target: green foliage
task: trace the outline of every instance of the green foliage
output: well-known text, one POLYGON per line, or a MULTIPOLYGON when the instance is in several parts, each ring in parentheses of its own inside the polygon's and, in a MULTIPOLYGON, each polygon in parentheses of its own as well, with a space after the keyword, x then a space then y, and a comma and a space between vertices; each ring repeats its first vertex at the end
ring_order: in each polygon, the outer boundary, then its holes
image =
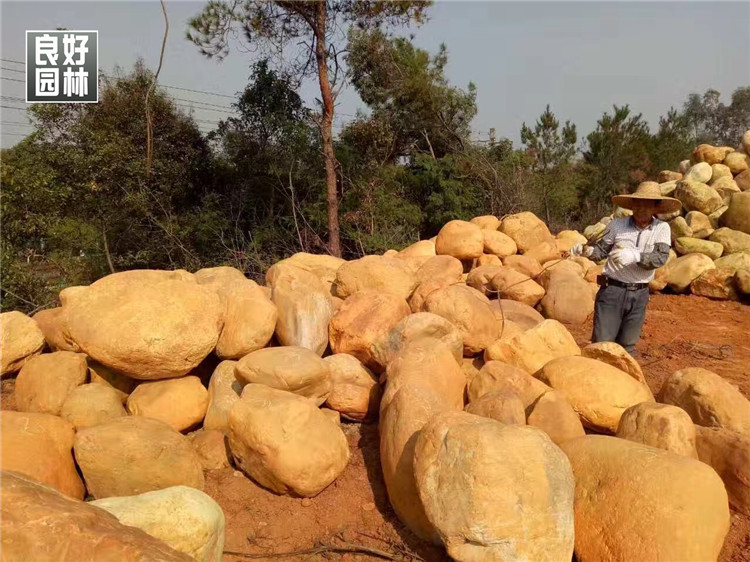
POLYGON ((587 136, 588 149, 583 152, 584 162, 582 184, 582 196, 586 209, 597 215, 605 213, 611 206, 610 199, 614 194, 630 192, 637 184, 646 179, 651 168, 649 156, 650 135, 648 125, 642 118, 642 114, 632 115, 628 105, 620 107, 614 106, 612 115, 605 112, 603 116, 597 123, 597 128, 587 136))
POLYGON ((534 188, 542 202, 543 215, 550 224, 553 216, 565 217, 577 202, 575 188, 570 171, 571 160, 576 150, 577 135, 575 126, 567 120, 561 131, 559 122, 548 105, 532 129, 524 123, 521 130, 521 139, 532 159, 531 167, 535 174, 534 188))
POLYGON ((373 110, 369 120, 377 127, 391 129, 393 137, 392 146, 388 156, 392 159, 427 152, 438 158, 462 149, 468 144, 471 121, 477 113, 475 86, 470 83, 466 91, 449 85, 444 71, 448 60, 446 45, 441 45, 439 53, 431 57, 427 51, 417 48, 406 38, 391 38, 379 29, 371 30, 352 29, 349 34, 348 57, 352 82, 363 101, 373 110))

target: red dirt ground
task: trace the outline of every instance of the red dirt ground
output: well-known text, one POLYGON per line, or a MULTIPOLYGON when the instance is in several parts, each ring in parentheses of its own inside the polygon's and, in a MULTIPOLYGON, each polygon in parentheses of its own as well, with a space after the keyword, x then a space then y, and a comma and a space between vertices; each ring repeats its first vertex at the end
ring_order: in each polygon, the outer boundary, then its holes
MULTIPOLYGON (((265 490, 231 468, 207 472, 206 490, 223 508, 227 521, 225 550, 256 554, 260 560, 278 560, 267 555, 313 548, 320 545, 361 545, 387 552, 397 559, 435 562, 449 560, 443 550, 419 540, 400 523, 389 505, 380 470, 377 425, 343 424, 352 452, 350 464, 334 483, 315 498, 303 499, 279 496, 265 490)), ((652 295, 643 336, 637 347, 638 357, 652 391, 657 393, 666 377, 677 369, 692 366, 704 367, 721 375, 738 386, 750 398, 750 307, 730 302, 714 302, 697 296, 652 295)), ((720 562, 750 562, 750 517, 732 512, 731 528, 720 557, 720 562)), ((369 554, 329 554, 297 554, 285 559, 305 561, 338 560, 349 562, 381 559, 369 554)), ((591 322, 570 329, 580 344, 589 343, 591 322)), ((11 392, 14 381, 3 381, 2 408, 13 408, 11 392)), ((226 554, 224 562, 238 562, 247 558, 226 554)))

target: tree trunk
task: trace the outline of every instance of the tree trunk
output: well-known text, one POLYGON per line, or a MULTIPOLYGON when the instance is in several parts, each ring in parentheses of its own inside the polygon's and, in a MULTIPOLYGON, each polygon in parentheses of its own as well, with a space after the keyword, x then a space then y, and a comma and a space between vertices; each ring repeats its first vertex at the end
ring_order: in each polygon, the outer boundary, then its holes
POLYGON ((318 2, 315 20, 315 51, 323 110, 320 126, 326 177, 328 214, 329 252, 336 257, 341 257, 336 169, 336 163, 333 144, 332 125, 334 110, 334 102, 328 75, 325 37, 326 25, 326 1, 318 2))

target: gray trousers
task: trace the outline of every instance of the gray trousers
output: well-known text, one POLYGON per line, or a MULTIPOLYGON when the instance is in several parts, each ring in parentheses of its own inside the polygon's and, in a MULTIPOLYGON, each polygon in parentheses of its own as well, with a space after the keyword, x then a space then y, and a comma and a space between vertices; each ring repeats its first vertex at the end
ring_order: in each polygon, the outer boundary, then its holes
POLYGON ((592 341, 597 342, 613 341, 622 346, 632 355, 636 344, 640 336, 646 313, 646 307, 649 301, 649 292, 648 287, 637 290, 628 290, 622 287, 610 285, 599 289, 595 302, 595 311, 592 341))

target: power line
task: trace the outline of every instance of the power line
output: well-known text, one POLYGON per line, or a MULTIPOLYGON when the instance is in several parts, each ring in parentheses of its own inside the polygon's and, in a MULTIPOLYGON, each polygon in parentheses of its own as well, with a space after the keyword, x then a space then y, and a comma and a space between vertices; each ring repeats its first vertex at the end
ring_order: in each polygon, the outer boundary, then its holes
POLYGON ((22 108, 10 106, 2 105, 0 103, 0 108, 11 109, 13 109, 21 111, 27 111, 27 108, 22 108))
POLYGON ((26 64, 21 61, 19 61, 11 59, 0 58, 0 61, 14 63, 24 65, 26 64))
POLYGON ((227 106, 194 100, 186 99, 182 98, 172 97, 173 100, 199 104, 218 108, 227 109, 231 111, 236 111, 229 106, 227 106))
POLYGON ((2 76, 0 76, 1 79, 16 82, 25 83, 25 81, 23 80, 13 78, 2 76))
POLYGON ((11 68, 1 67, 0 66, 0 70, 2 70, 20 73, 22 74, 25 73, 25 70, 20 70, 11 68))
POLYGON ((162 85, 163 87, 172 89, 205 94, 234 99, 234 96, 212 92, 191 89, 180 87, 170 86, 166 85, 162 85))
POLYGON ((24 123, 25 122, 8 121, 4 121, 0 120, 0 124, 16 125, 20 125, 33 126, 30 122, 24 123))

